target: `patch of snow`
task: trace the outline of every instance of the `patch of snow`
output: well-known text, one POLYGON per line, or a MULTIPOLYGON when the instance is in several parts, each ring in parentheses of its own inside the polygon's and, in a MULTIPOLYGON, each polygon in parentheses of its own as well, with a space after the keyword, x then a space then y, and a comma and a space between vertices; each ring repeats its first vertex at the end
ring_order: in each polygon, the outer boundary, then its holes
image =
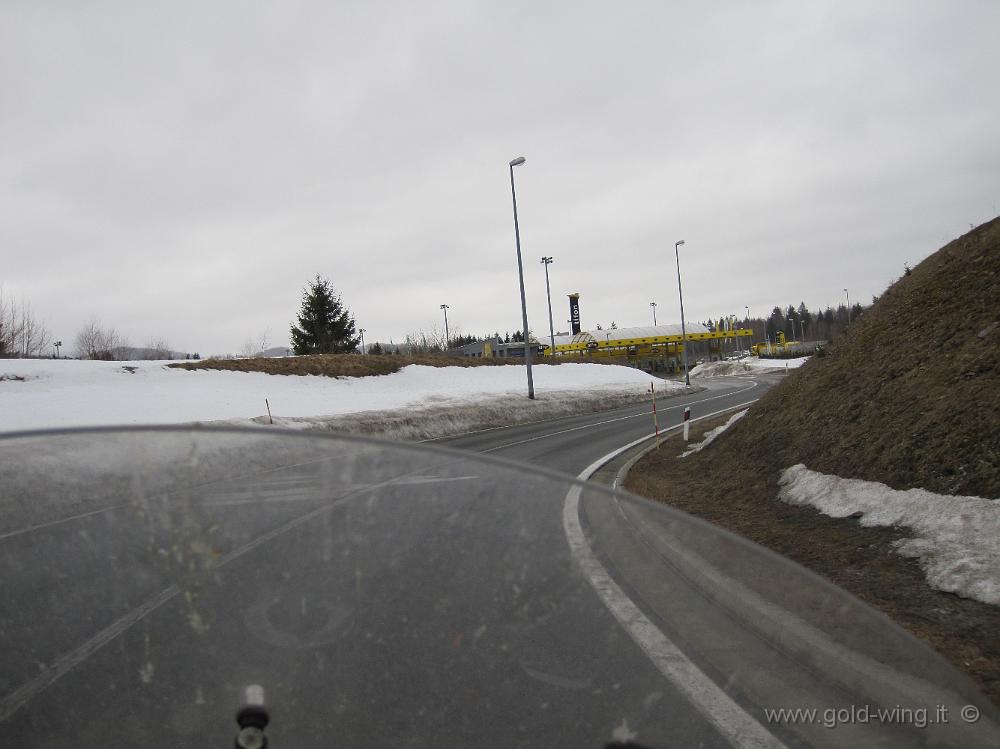
POLYGON ((749 357, 736 361, 728 361, 708 362, 692 368, 689 376, 702 378, 750 374, 760 374, 783 371, 787 369, 794 369, 802 366, 810 357, 806 356, 792 359, 761 359, 757 357, 749 357))
POLYGON ((711 430, 705 434, 702 441, 692 446, 679 456, 683 458, 695 453, 699 452, 706 447, 733 424, 744 416, 749 410, 745 409, 734 414, 723 424, 711 430))
POLYGON ((866 526, 898 526, 910 529, 915 537, 898 541, 894 544, 900 554, 919 559, 931 587, 1000 606, 1000 500, 963 496, 940 495, 922 489, 894 490, 881 483, 837 477, 812 471, 800 463, 785 470, 780 477, 780 498, 791 504, 811 506, 832 517, 843 518, 862 512, 860 523, 866 526))
MULTIPOLYGON (((472 407, 498 397, 513 402, 527 401, 524 368, 515 366, 438 368, 412 365, 390 375, 355 378, 335 378, 319 376, 287 376, 213 370, 190 371, 166 366, 169 362, 138 361, 122 362, 11 359, 0 361, 0 414, 0 431, 103 425, 171 424, 213 421, 266 420, 265 397, 276 419, 322 419, 374 411, 402 412, 424 407, 428 403, 453 409, 472 407)), ((660 380, 636 369, 620 366, 575 363, 532 367, 537 401, 572 399, 573 395, 598 398, 624 393, 640 398, 654 381, 658 391, 684 389, 681 383, 660 380)))

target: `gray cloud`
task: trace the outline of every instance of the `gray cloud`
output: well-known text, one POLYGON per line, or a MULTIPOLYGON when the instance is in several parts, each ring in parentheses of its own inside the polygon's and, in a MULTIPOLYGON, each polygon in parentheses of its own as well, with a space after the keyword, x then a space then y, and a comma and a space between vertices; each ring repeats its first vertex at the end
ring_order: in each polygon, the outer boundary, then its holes
POLYGON ((176 4, 152 9, 134 4, 6 4, 0 18, 0 200, 0 283, 29 300, 59 338, 70 339, 80 320, 94 313, 128 332, 135 341, 162 334, 178 349, 234 352, 247 336, 268 327, 277 344, 296 311, 301 285, 316 271, 330 276, 371 339, 399 339, 407 332, 439 324, 440 302, 451 304, 450 321, 468 332, 514 329, 520 322, 506 161, 523 153, 529 161, 516 172, 531 323, 539 331, 547 325, 541 255, 551 255, 557 326, 567 291, 581 292, 584 323, 645 324, 654 298, 661 322, 677 318, 672 242, 682 237, 686 310, 693 319, 805 300, 810 306, 839 303, 845 285, 856 299, 870 299, 911 264, 998 210, 1000 151, 995 135, 1000 103, 993 94, 1000 10, 992 2, 942 4, 899 1, 867 4, 774 2, 750 4, 424 3, 176 4))

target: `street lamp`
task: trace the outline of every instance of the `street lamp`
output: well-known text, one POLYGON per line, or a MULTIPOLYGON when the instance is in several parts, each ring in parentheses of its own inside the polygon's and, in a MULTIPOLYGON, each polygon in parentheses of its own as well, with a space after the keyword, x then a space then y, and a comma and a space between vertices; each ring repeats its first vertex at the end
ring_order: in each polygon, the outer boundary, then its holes
POLYGON ((551 349, 550 354, 555 356, 554 330, 553 317, 551 303, 551 298, 549 280, 548 266, 553 262, 553 258, 549 256, 541 258, 541 263, 545 266, 546 288, 547 292, 548 308, 550 327, 550 339, 551 349))
POLYGON ((449 309, 449 305, 445 304, 441 304, 440 307, 444 312, 444 320, 446 332, 445 347, 446 353, 450 346, 450 336, 449 332, 447 310, 449 309))
POLYGON ((795 319, 792 317, 788 317, 787 319, 792 322, 792 333, 793 339, 795 336, 795 319))
POLYGON ((531 368, 531 356, 526 308, 526 303, 523 276, 523 266, 520 245, 516 201, 516 194, 514 185, 513 168, 525 163, 525 159, 522 155, 509 162, 516 244, 522 315, 524 346, 524 354, 525 358, 529 399, 534 399, 534 392, 531 368))
POLYGON ((365 354, 365 350, 364 337, 365 329, 359 329, 359 332, 361 340, 361 350, 362 354, 365 354))
POLYGON ((848 325, 851 321, 851 310, 849 298, 849 293, 847 288, 843 288, 847 297, 847 307, 848 325))
POLYGON ((679 266, 679 247, 686 242, 683 240, 675 242, 675 256, 677 267, 678 285, 682 326, 683 356, 683 365, 685 372, 685 384, 690 387, 690 382, 688 368, 686 329, 684 315, 681 276, 679 266))
POLYGON ((656 315, 656 310, 657 304, 655 301, 651 301, 650 304, 652 311, 653 316, 654 328, 657 324, 656 315))

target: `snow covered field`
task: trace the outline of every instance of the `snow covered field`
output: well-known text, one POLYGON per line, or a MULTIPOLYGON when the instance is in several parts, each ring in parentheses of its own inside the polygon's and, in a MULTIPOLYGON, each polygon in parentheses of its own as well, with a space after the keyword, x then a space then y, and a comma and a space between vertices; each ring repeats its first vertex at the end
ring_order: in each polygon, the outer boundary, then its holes
MULTIPOLYGON (((317 376, 288 376, 208 370, 192 371, 167 367, 168 362, 108 362, 65 360, 14 360, 0 360, 0 431, 104 425, 171 424, 201 422, 267 423, 266 397, 276 424, 289 427, 323 428, 326 423, 344 422, 350 415, 369 412, 462 411, 473 424, 469 413, 478 407, 493 406, 495 418, 498 401, 532 407, 538 419, 576 407, 592 408, 601 401, 642 397, 653 379, 658 390, 683 389, 681 384, 652 378, 644 372, 627 367, 591 364, 535 365, 533 371, 537 401, 527 402, 525 368, 516 366, 444 367, 409 366, 392 375, 357 378, 333 378, 317 376)), ((451 418, 450 430, 463 426, 451 418)))
POLYGON ((996 500, 974 497, 939 495, 921 489, 895 490, 881 483, 842 478, 812 471, 800 464, 784 470, 780 480, 782 500, 793 504, 811 506, 832 517, 844 518, 861 512, 860 523, 866 526, 903 526, 913 531, 913 537, 895 542, 900 554, 919 559, 930 586, 995 605, 1000 605, 1000 546, 996 543, 1000 535, 1000 504, 996 500))
POLYGON ((787 360, 780 359, 760 359, 756 357, 750 357, 737 361, 726 361, 710 362, 696 366, 691 369, 690 376, 703 378, 744 374, 761 374, 767 372, 786 371, 786 364, 788 369, 793 369, 802 366, 810 357, 806 356, 787 360))

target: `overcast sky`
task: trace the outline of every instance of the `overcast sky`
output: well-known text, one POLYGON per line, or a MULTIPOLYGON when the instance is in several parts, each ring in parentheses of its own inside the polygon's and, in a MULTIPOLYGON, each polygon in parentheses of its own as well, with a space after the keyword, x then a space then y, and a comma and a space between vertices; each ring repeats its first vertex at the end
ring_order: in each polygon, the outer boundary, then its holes
POLYGON ((556 329, 568 329, 566 293, 580 292, 583 327, 650 325, 653 299, 660 323, 679 321, 673 245, 680 238, 686 317, 693 320, 805 301, 812 308, 853 300, 868 302, 911 265, 997 212, 1000 201, 1000 2, 979 2, 453 2, 57 2, 4 0, 0 9, 0 279, 6 294, 27 300, 56 337, 69 343, 84 320, 94 317, 123 331, 136 346, 161 336, 176 350, 236 353, 248 337, 270 330, 270 345, 285 345, 305 282, 317 272, 330 278, 371 342, 443 327, 440 304, 449 303, 452 333, 518 329, 520 313, 508 162, 523 154, 528 162, 515 170, 530 328, 548 334, 542 255, 555 257, 550 269, 556 329))

